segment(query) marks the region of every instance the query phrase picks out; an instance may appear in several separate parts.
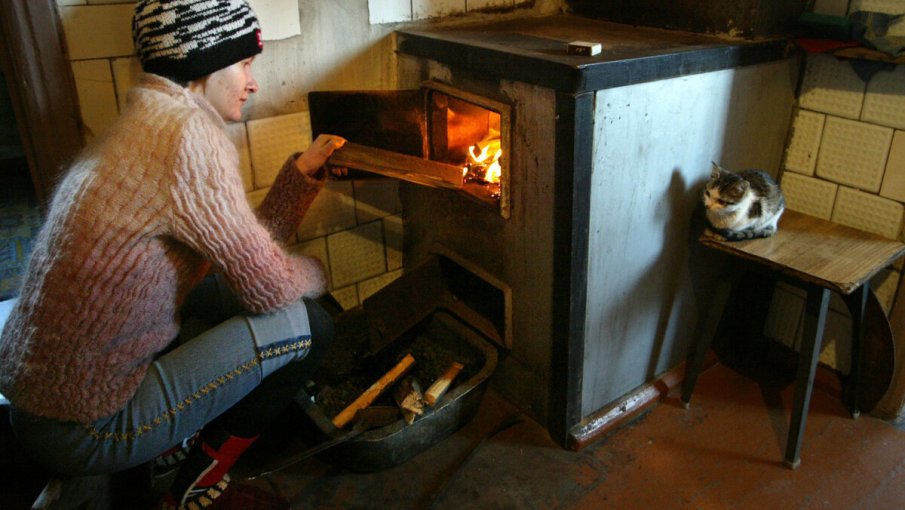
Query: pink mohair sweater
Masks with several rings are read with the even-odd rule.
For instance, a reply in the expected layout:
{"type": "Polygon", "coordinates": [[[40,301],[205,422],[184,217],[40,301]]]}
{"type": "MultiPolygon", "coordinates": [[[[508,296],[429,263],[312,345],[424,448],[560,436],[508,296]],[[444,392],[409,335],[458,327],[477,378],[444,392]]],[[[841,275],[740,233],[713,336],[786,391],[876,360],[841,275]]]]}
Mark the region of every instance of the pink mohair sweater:
{"type": "Polygon", "coordinates": [[[205,100],[156,75],[143,75],[128,97],[129,106],[105,136],[74,163],[56,191],[45,223],[36,240],[21,295],[0,337],[0,391],[19,408],[34,415],[86,423],[115,413],[130,399],[156,355],[176,337],[180,327],[178,310],[188,292],[213,266],[224,274],[249,312],[261,313],[275,310],[303,297],[323,294],[327,285],[323,267],[315,259],[288,255],[281,245],[294,231],[324,182],[302,175],[288,160],[255,216],[245,198],[236,149],[225,134],[223,120],[205,100]]]}

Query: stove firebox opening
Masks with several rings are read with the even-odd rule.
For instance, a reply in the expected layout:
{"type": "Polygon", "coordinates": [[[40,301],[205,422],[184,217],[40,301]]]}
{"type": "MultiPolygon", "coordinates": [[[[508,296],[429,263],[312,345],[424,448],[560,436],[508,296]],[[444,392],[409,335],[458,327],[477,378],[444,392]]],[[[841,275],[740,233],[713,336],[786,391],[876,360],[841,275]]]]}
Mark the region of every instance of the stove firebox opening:
{"type": "Polygon", "coordinates": [[[508,162],[510,158],[509,147],[510,106],[437,83],[431,81],[425,85],[427,90],[426,99],[427,107],[428,155],[429,159],[462,167],[462,189],[468,196],[497,209],[503,217],[509,218],[509,183],[508,162]]]}

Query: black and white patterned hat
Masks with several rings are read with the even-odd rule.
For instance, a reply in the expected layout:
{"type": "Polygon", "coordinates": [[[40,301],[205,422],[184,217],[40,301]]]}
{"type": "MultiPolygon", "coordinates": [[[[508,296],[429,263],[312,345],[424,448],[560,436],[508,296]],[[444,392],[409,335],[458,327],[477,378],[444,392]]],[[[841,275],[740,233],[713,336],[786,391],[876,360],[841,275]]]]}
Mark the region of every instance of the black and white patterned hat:
{"type": "Polygon", "coordinates": [[[261,52],[263,48],[260,26],[254,13],[245,0],[139,0],[136,5],[132,26],[133,41],[143,70],[182,82],[187,82],[209,74],[261,52]]]}

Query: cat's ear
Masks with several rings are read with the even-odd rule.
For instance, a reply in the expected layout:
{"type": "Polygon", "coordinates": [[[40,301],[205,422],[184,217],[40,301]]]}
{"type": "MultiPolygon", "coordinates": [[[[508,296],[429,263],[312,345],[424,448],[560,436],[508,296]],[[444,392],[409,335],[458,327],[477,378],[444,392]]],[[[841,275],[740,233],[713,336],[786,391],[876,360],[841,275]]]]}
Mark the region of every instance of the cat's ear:
{"type": "Polygon", "coordinates": [[[720,175],[723,170],[717,163],[712,161],[711,178],[712,179],[718,179],[720,175]]]}

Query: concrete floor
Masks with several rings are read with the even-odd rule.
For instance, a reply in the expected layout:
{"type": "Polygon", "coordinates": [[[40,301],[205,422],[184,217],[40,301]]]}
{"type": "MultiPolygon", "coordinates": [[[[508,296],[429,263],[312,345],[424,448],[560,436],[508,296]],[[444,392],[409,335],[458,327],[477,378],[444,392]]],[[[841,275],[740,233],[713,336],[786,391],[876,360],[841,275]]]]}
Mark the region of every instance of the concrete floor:
{"type": "MultiPolygon", "coordinates": [[[[544,429],[489,389],[475,418],[457,432],[401,465],[375,473],[354,473],[313,458],[281,472],[250,482],[286,496],[299,509],[725,509],[862,508],[876,510],[905,508],[905,431],[869,416],[851,420],[839,399],[839,384],[835,375],[821,367],[812,400],[803,447],[801,468],[794,472],[781,465],[792,398],[791,378],[768,371],[751,372],[717,364],[702,374],[690,409],[684,410],[674,394],[628,425],[578,452],[564,450],[551,441],[544,429]],[[495,434],[495,430],[514,419],[521,420],[495,434]]],[[[271,434],[237,471],[254,469],[279,443],[281,432],[271,434]]],[[[20,493],[0,493],[0,508],[22,508],[28,496],[20,493]]],[[[291,430],[293,424],[288,416],[281,430],[291,430]]]]}
{"type": "Polygon", "coordinates": [[[254,483],[281,493],[293,501],[294,508],[317,509],[437,508],[442,509],[484,508],[503,509],[729,509],[868,508],[873,510],[905,508],[905,431],[867,415],[853,421],[840,403],[838,378],[821,368],[812,399],[800,468],[794,472],[781,464],[794,388],[789,379],[766,371],[749,376],[719,363],[702,374],[690,410],[683,409],[674,394],[629,425],[577,453],[558,448],[538,424],[528,418],[492,436],[493,431],[514,416],[525,417],[492,390],[486,394],[476,418],[458,432],[404,464],[378,473],[356,474],[313,459],[254,483]]]}

